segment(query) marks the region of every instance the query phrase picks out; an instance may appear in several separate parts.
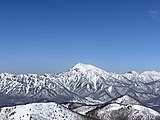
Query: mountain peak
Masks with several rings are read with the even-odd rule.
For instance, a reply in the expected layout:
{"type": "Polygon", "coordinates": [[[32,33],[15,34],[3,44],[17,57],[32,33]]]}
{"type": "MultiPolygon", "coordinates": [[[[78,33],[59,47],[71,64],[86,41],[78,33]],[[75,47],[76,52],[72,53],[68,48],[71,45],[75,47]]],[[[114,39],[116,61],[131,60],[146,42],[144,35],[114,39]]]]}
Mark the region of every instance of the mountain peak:
{"type": "Polygon", "coordinates": [[[78,63],[72,68],[79,68],[87,66],[89,64],[78,63]]]}
{"type": "Polygon", "coordinates": [[[91,71],[99,74],[107,74],[105,73],[110,74],[104,70],[94,66],[90,64],[77,63],[72,69],[72,70],[77,69],[81,72],[91,71]]]}
{"type": "Polygon", "coordinates": [[[81,69],[85,70],[90,69],[90,65],[91,67],[92,65],[80,63],[78,63],[71,69],[79,69],[83,70],[81,69]]]}

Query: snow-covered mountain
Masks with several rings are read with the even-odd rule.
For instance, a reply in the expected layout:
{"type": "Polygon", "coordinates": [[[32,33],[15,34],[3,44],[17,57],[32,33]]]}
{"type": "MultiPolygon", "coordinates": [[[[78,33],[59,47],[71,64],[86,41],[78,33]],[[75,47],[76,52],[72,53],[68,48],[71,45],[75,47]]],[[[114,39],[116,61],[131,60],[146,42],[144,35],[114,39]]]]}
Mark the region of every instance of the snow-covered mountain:
{"type": "Polygon", "coordinates": [[[160,113],[150,108],[143,106],[137,101],[133,98],[129,96],[125,95],[125,96],[118,98],[112,101],[107,104],[106,103],[101,105],[94,109],[84,114],[87,114],[87,116],[91,116],[101,120],[159,120],[160,118],[160,113]]]}
{"type": "Polygon", "coordinates": [[[71,111],[64,107],[55,103],[31,103],[33,104],[21,105],[10,107],[5,107],[0,109],[0,120],[98,120],[90,117],[81,115],[71,111]]]}
{"type": "Polygon", "coordinates": [[[74,103],[68,103],[68,105],[67,107],[71,110],[81,114],[89,116],[102,120],[159,120],[160,118],[160,113],[159,113],[156,111],[143,105],[142,104],[142,103],[131,97],[127,95],[126,95],[119,97],[107,102],[103,104],[95,105],[90,105],[74,103]]]}
{"type": "Polygon", "coordinates": [[[93,112],[93,111],[87,114],[93,117],[93,115],[96,119],[97,118],[101,120],[159,120],[160,118],[160,114],[157,112],[149,108],[139,105],[122,105],[118,104],[114,103],[116,104],[110,104],[103,108],[97,110],[93,112]]]}
{"type": "Polygon", "coordinates": [[[119,74],[105,71],[94,66],[85,64],[78,63],[72,68],[65,72],[56,75],[44,74],[46,75],[28,74],[23,74],[17,75],[6,73],[0,73],[0,106],[4,106],[11,105],[28,103],[35,102],[41,102],[52,101],[60,103],[69,102],[76,102],[90,104],[97,104],[106,102],[123,95],[128,95],[139,100],[139,101],[148,106],[160,111],[160,72],[151,71],[147,71],[142,73],[138,73],[134,71],[128,72],[123,74],[119,74]]]}

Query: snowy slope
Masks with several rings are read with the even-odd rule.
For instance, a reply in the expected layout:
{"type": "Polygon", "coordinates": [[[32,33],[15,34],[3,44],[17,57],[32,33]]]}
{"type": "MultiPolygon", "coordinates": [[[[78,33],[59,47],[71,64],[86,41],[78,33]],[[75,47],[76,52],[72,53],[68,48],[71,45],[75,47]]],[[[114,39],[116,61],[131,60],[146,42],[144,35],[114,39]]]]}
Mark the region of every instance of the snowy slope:
{"type": "Polygon", "coordinates": [[[157,112],[149,108],[143,107],[145,106],[137,105],[128,105],[128,106],[117,104],[109,104],[109,105],[101,109],[96,111],[94,114],[92,112],[92,116],[94,116],[94,115],[98,118],[102,120],[120,120],[118,119],[123,120],[135,120],[139,119],[144,120],[155,120],[159,118],[160,120],[160,114],[157,112]]]}
{"type": "Polygon", "coordinates": [[[44,74],[46,75],[28,74],[23,74],[17,75],[6,73],[0,74],[0,96],[4,96],[0,98],[0,106],[20,104],[35,102],[52,101],[60,103],[69,102],[77,102],[90,104],[94,104],[103,103],[109,101],[122,95],[128,95],[139,100],[141,102],[150,107],[152,107],[160,111],[160,73],[153,71],[147,71],[142,73],[138,73],[134,71],[128,72],[123,74],[119,74],[105,71],[101,69],[91,65],[78,63],[72,68],[65,72],[56,75],[44,74]]]}
{"type": "Polygon", "coordinates": [[[12,107],[7,107],[1,108],[0,113],[0,120],[91,120],[91,118],[83,116],[71,111],[66,108],[62,107],[62,106],[55,103],[32,103],[34,104],[20,105],[12,107]]]}
{"type": "Polygon", "coordinates": [[[108,104],[102,105],[92,110],[87,113],[85,113],[89,116],[95,117],[100,119],[101,120],[139,120],[137,119],[144,120],[159,120],[160,118],[160,113],[152,109],[141,105],[139,102],[132,98],[128,96],[122,96],[124,97],[117,98],[117,99],[112,101],[111,104],[108,104]]]}

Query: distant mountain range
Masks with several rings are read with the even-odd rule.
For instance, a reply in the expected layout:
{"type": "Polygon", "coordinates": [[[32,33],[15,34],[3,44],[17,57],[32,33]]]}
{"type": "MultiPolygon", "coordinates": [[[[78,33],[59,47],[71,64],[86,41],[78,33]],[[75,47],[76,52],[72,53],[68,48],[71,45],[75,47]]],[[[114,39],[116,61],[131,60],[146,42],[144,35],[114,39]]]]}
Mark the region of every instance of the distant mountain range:
{"type": "MultiPolygon", "coordinates": [[[[160,111],[160,72],[152,71],[146,71],[142,73],[138,73],[134,71],[128,72],[123,74],[119,74],[111,72],[107,72],[101,69],[91,65],[78,63],[73,67],[66,72],[54,75],[48,74],[41,75],[33,74],[23,74],[17,75],[6,73],[0,73],[0,107],[12,106],[31,103],[54,102],[58,104],[77,103],[86,105],[91,106],[89,110],[84,107],[89,112],[93,106],[94,109],[99,105],[101,105],[118,98],[127,95],[132,98],[137,102],[146,107],[152,108],[157,111],[160,111]]],[[[135,106],[131,106],[132,110],[134,110],[129,112],[135,112],[135,106]]],[[[120,106],[116,108],[121,108],[120,106]]]]}

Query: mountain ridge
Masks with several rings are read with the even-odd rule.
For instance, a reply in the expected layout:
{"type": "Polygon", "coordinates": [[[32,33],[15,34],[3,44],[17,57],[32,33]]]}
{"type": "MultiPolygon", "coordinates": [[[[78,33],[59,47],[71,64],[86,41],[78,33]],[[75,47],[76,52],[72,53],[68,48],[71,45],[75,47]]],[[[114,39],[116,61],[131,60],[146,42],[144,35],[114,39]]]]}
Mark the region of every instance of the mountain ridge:
{"type": "Polygon", "coordinates": [[[160,113],[152,109],[141,105],[141,103],[140,103],[133,98],[127,95],[123,95],[125,96],[122,96],[113,100],[107,104],[106,103],[101,105],[101,106],[95,108],[90,111],[85,113],[87,116],[91,116],[97,118],[101,120],[134,120],[140,119],[147,120],[159,120],[160,118],[160,113]]]}
{"type": "Polygon", "coordinates": [[[106,71],[91,65],[79,63],[67,71],[59,74],[54,75],[50,74],[43,75],[33,74],[23,74],[17,75],[6,73],[0,73],[0,92],[1,96],[3,96],[0,100],[2,103],[11,105],[20,104],[34,102],[42,100],[51,101],[60,103],[69,102],[73,102],[71,101],[77,102],[91,104],[103,103],[111,100],[119,96],[126,94],[138,99],[143,103],[144,103],[149,107],[156,107],[156,109],[160,111],[160,103],[154,102],[153,100],[160,100],[160,73],[153,71],[148,71],[141,73],[130,72],[123,74],[119,74],[111,72],[106,72],[106,71]]]}

